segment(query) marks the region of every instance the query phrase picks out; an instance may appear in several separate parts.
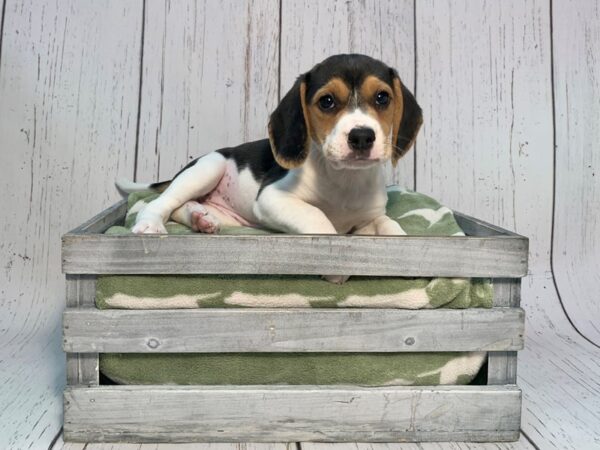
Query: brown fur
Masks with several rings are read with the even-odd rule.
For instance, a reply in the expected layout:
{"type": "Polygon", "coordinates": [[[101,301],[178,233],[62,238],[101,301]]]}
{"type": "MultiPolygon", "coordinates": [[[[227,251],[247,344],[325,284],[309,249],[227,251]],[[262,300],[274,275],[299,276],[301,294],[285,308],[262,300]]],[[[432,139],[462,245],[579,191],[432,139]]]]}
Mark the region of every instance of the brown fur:
{"type": "MultiPolygon", "coordinates": [[[[350,98],[354,95],[344,81],[338,78],[334,78],[317,91],[309,102],[308,108],[303,102],[303,110],[305,115],[310,136],[321,145],[335,126],[341,114],[354,107],[350,98]],[[333,96],[336,102],[336,107],[331,111],[323,111],[319,106],[319,99],[323,96],[328,94],[333,96]]],[[[371,75],[366,78],[358,90],[358,102],[364,111],[378,121],[381,125],[385,136],[389,136],[392,130],[392,141],[385,146],[385,150],[388,155],[394,153],[392,144],[396,142],[403,108],[402,93],[398,88],[391,89],[387,83],[375,76],[371,75]],[[380,107],[375,104],[375,96],[382,91],[387,92],[390,96],[390,102],[387,107],[380,107]]]]}
{"type": "Polygon", "coordinates": [[[307,122],[311,137],[320,144],[322,144],[335,126],[340,115],[348,108],[350,94],[350,90],[344,81],[339,78],[332,78],[329,82],[319,89],[313,96],[305,113],[308,118],[307,122]],[[318,103],[320,98],[327,94],[332,95],[336,102],[336,108],[331,111],[322,111],[318,103]]]}
{"type": "MultiPolygon", "coordinates": [[[[394,78],[393,82],[394,84],[394,95],[395,99],[394,108],[394,129],[393,131],[392,142],[394,146],[396,144],[401,121],[403,113],[403,97],[401,87],[401,82],[399,78],[394,78]]],[[[393,167],[396,167],[398,160],[402,157],[404,153],[400,153],[397,148],[392,153],[392,163],[393,167]]]]}
{"type": "Polygon", "coordinates": [[[398,95],[386,82],[374,76],[370,75],[364,81],[359,90],[361,103],[365,112],[377,120],[381,125],[383,132],[386,137],[390,135],[390,131],[392,131],[392,139],[391,143],[386,142],[385,149],[387,157],[392,151],[392,144],[396,142],[397,132],[402,114],[402,94],[398,95]],[[390,97],[390,102],[385,109],[375,104],[375,99],[377,94],[382,91],[387,92],[390,97]]]}

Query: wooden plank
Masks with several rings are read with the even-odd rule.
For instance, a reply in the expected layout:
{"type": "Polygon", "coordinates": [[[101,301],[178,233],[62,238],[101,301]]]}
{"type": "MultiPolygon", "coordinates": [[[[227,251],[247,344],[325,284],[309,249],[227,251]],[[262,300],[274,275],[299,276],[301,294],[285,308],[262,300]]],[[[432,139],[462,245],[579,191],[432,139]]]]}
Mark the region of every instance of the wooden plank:
{"type": "Polygon", "coordinates": [[[553,270],[564,308],[577,330],[589,340],[600,346],[600,303],[597,296],[600,289],[600,278],[597,271],[600,266],[600,217],[598,210],[600,199],[600,153],[597,148],[600,137],[600,104],[597,100],[600,94],[600,4],[595,0],[577,1],[557,0],[553,5],[552,15],[553,25],[553,54],[556,140],[555,144],[555,200],[553,258],[553,270]]]}
{"type": "MultiPolygon", "coordinates": [[[[68,385],[77,385],[81,384],[94,385],[99,385],[99,362],[98,353],[90,353],[84,354],[72,353],[68,353],[67,358],[66,377],[68,385]]],[[[66,302],[68,308],[85,307],[94,307],[95,297],[96,279],[92,276],[67,275],[67,283],[66,302]]]]}
{"type": "Polygon", "coordinates": [[[372,444],[362,443],[324,443],[304,442],[300,444],[300,450],[536,450],[536,447],[521,433],[518,441],[508,443],[477,443],[455,442],[423,443],[376,443],[372,444]]]}
{"type": "Polygon", "coordinates": [[[488,354],[488,364],[487,381],[489,385],[494,385],[515,384],[517,379],[517,351],[497,352],[495,351],[488,354]]]}
{"type": "Polygon", "coordinates": [[[600,448],[600,436],[598,432],[600,424],[600,349],[584,339],[573,329],[563,312],[550,275],[528,277],[523,284],[523,305],[527,313],[525,349],[519,352],[519,365],[518,384],[523,390],[524,399],[522,429],[540,449],[555,448],[574,450],[600,448]]]}
{"type": "Polygon", "coordinates": [[[99,2],[32,0],[5,0],[0,76],[0,189],[6,194],[1,196],[0,280],[2,313],[0,319],[0,448],[47,448],[62,425],[62,389],[65,381],[65,357],[61,347],[61,317],[64,306],[65,282],[60,270],[60,235],[121,197],[111,186],[113,177],[133,175],[138,92],[142,1],[107,0],[99,2]]]}
{"type": "Polygon", "coordinates": [[[453,212],[455,219],[460,228],[464,231],[466,235],[471,236],[485,237],[501,235],[525,237],[518,234],[476,218],[453,210],[453,212]]]}
{"type": "Polygon", "coordinates": [[[85,445],[85,450],[141,450],[143,444],[131,443],[89,443],[85,445]]]}
{"type": "Polygon", "coordinates": [[[62,431],[54,443],[54,445],[48,450],[85,450],[87,444],[83,443],[73,443],[64,441],[62,431]]]}
{"type": "Polygon", "coordinates": [[[417,70],[418,97],[424,110],[424,123],[418,145],[417,171],[417,190],[431,195],[443,204],[531,237],[531,271],[543,272],[550,251],[553,157],[551,150],[553,146],[549,2],[545,0],[520,1],[425,0],[416,2],[417,70]]]}
{"type": "MultiPolygon", "coordinates": [[[[504,352],[490,352],[488,355],[488,371],[487,376],[488,380],[488,384],[494,385],[503,384],[515,384],[517,379],[517,352],[513,351],[506,351],[504,352]]],[[[494,306],[517,307],[520,305],[521,288],[521,279],[493,279],[494,293],[494,306]]]]}
{"type": "Polygon", "coordinates": [[[485,351],[502,350],[517,350],[522,348],[524,312],[518,308],[509,308],[450,310],[446,309],[417,311],[382,309],[232,309],[168,310],[99,310],[90,309],[68,309],[64,315],[64,350],[70,352],[127,352],[131,353],[150,352],[357,352],[485,351]]]}
{"type": "Polygon", "coordinates": [[[301,440],[309,441],[370,442],[465,440],[470,441],[499,441],[516,440],[519,436],[520,406],[520,390],[515,386],[464,386],[425,388],[401,387],[363,388],[355,386],[193,386],[113,386],[86,388],[66,388],[64,438],[75,441],[134,442],[281,442],[301,440]]]}
{"type": "MultiPolygon", "coordinates": [[[[299,75],[309,70],[328,56],[340,53],[362,53],[380,59],[397,69],[405,84],[413,93],[415,88],[414,71],[415,62],[414,49],[414,5],[412,0],[397,0],[391,1],[365,0],[358,2],[339,0],[322,1],[318,0],[282,0],[281,16],[281,97],[285,94],[299,75]]],[[[414,189],[414,167],[415,149],[400,161],[396,169],[392,169],[390,163],[387,168],[387,181],[414,189]]]]}
{"type": "Polygon", "coordinates": [[[122,199],[122,200],[114,204],[71,231],[69,233],[77,234],[90,233],[104,233],[107,229],[123,220],[127,211],[127,199],[122,199]]]}
{"type": "Polygon", "coordinates": [[[503,236],[484,238],[471,237],[361,236],[315,235],[190,235],[134,235],[113,236],[68,234],[63,237],[63,272],[75,274],[212,273],[283,274],[327,274],[419,276],[471,277],[521,277],[527,273],[527,239],[503,236]]]}
{"type": "Polygon", "coordinates": [[[519,306],[521,299],[521,280],[512,278],[495,278],[492,280],[494,292],[494,306],[506,307],[519,306]]]}
{"type": "MultiPolygon", "coordinates": [[[[290,443],[188,443],[170,444],[166,443],[158,444],[141,444],[140,450],[301,450],[297,447],[297,443],[290,443]]],[[[89,450],[88,446],[85,450],[89,450]]]]}
{"type": "Polygon", "coordinates": [[[434,443],[327,443],[313,442],[293,443],[209,443],[149,444],[125,444],[93,443],[88,444],[76,443],[63,443],[62,435],[51,450],[83,450],[84,446],[86,450],[124,450],[132,447],[141,450],[533,450],[537,448],[521,433],[518,441],[502,443],[497,442],[493,443],[438,442],[434,443]]]}
{"type": "Polygon", "coordinates": [[[169,179],[192,159],[217,149],[267,137],[268,116],[275,108],[277,101],[278,77],[279,0],[252,0],[241,2],[237,0],[214,1],[210,0],[183,0],[175,2],[146,2],[143,72],[137,166],[137,178],[146,181],[169,179]]]}

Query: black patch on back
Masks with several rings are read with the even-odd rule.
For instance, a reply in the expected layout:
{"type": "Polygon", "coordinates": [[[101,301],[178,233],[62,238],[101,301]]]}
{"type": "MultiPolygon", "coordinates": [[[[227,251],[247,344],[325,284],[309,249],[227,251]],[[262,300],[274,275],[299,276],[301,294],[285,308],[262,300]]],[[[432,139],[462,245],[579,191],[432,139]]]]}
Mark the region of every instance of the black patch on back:
{"type": "Polygon", "coordinates": [[[253,176],[261,185],[259,192],[267,185],[272,183],[282,178],[287,174],[288,170],[278,165],[274,158],[268,138],[267,139],[251,142],[235,147],[216,150],[225,157],[234,160],[239,172],[245,168],[249,168],[253,176]]]}

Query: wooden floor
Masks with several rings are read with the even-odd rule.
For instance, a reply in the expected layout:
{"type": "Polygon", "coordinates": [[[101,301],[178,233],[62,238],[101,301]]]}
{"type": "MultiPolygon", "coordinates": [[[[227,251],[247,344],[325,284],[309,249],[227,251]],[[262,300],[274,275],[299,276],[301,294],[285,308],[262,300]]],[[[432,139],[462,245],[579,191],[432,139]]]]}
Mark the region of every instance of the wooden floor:
{"type": "Polygon", "coordinates": [[[515,443],[468,444],[464,443],[422,444],[317,444],[310,443],[286,444],[78,444],[65,444],[59,436],[52,450],[127,450],[131,449],[182,450],[194,449],[213,450],[342,450],[465,449],[566,449],[586,450],[600,449],[600,347],[581,336],[571,324],[561,306],[561,300],[549,271],[547,276],[531,276],[523,280],[523,306],[527,314],[525,350],[519,353],[519,383],[524,395],[521,439],[515,443]]]}
{"type": "Polygon", "coordinates": [[[237,444],[106,444],[92,443],[84,444],[64,443],[60,436],[51,450],[418,450],[466,450],[470,449],[495,450],[524,450],[537,448],[522,434],[519,442],[504,444],[500,443],[480,444],[455,443],[399,444],[377,444],[355,443],[334,444],[318,443],[292,443],[270,444],[249,443],[237,444]]]}

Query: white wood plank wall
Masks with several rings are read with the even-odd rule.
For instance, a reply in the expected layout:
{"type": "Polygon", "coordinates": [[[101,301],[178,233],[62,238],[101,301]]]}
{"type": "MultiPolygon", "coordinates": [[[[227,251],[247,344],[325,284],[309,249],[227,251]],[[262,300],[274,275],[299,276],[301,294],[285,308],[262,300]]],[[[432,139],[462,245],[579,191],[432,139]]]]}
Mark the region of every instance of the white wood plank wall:
{"type": "Polygon", "coordinates": [[[0,449],[46,448],[61,427],[65,357],[61,350],[61,315],[65,302],[64,276],[60,272],[60,234],[119,198],[109,181],[118,176],[132,176],[134,167],[138,97],[142,1],[71,1],[5,0],[0,67],[0,203],[1,218],[0,261],[0,449]]]}
{"type": "Polygon", "coordinates": [[[499,2],[476,0],[326,0],[181,1],[137,0],[0,0],[0,230],[0,448],[46,448],[61,427],[61,391],[64,384],[64,357],[60,349],[60,314],[64,306],[64,281],[60,272],[59,235],[119,198],[112,182],[118,176],[148,180],[167,179],[190,159],[216,148],[266,136],[267,116],[298,75],[328,55],[343,52],[364,52],[395,66],[424,109],[425,123],[416,147],[389,175],[390,180],[435,196],[452,207],[530,236],[530,277],[524,284],[524,306],[528,315],[526,348],[520,355],[519,379],[524,388],[523,432],[541,448],[592,448],[589,443],[600,445],[596,432],[600,425],[599,387],[556,367],[578,366],[586,373],[600,373],[599,358],[600,172],[600,5],[598,0],[510,0],[499,2]],[[594,406],[577,410],[579,397],[594,406]],[[562,408],[564,417],[552,413],[562,408]]]}

